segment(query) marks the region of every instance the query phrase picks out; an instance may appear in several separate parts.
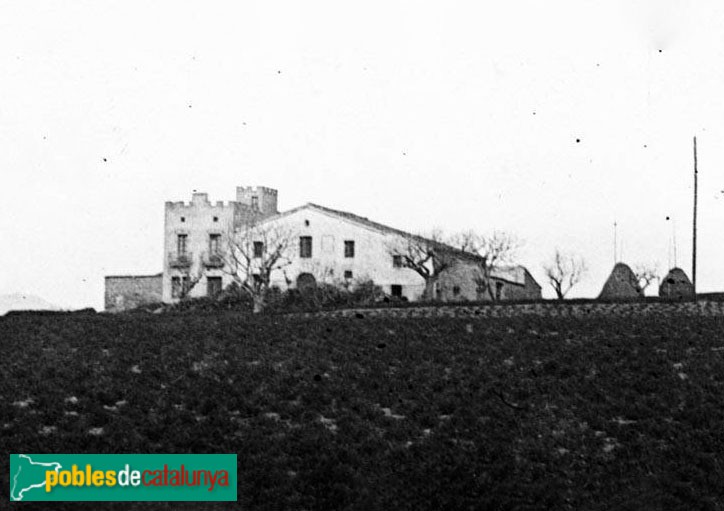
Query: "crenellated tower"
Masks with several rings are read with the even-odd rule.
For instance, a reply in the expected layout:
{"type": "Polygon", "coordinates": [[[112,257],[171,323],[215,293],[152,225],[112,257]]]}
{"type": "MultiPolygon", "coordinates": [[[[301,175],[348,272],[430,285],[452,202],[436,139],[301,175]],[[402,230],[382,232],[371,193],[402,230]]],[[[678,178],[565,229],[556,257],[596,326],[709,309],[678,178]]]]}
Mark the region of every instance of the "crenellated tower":
{"type": "Polygon", "coordinates": [[[231,282],[231,278],[224,270],[223,258],[219,255],[226,245],[229,233],[238,225],[251,219],[258,220],[277,214],[277,190],[263,186],[251,187],[238,186],[236,190],[236,201],[222,202],[211,202],[207,193],[193,192],[191,203],[179,202],[165,202],[165,237],[163,283],[163,301],[170,302],[177,300],[185,286],[193,286],[188,296],[201,296],[215,293],[220,289],[225,287],[231,282]]]}
{"type": "Polygon", "coordinates": [[[277,204],[277,190],[263,186],[251,187],[238,186],[236,189],[236,199],[237,203],[248,206],[251,209],[260,213],[262,217],[266,217],[274,215],[278,213],[277,204]]]}

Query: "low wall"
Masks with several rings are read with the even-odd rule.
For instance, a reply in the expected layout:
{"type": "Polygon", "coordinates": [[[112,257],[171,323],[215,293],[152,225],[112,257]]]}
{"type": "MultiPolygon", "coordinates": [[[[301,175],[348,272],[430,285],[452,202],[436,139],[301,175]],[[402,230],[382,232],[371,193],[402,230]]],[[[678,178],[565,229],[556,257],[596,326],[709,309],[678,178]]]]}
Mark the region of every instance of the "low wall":
{"type": "Polygon", "coordinates": [[[427,317],[513,317],[522,315],[555,316],[565,317],[610,316],[668,315],[677,314],[704,316],[724,316],[724,301],[701,300],[694,302],[654,302],[582,303],[548,302],[521,304],[467,305],[448,305],[398,308],[364,308],[301,313],[296,315],[300,317],[357,317],[361,315],[365,317],[397,317],[404,318],[427,317]]]}
{"type": "Polygon", "coordinates": [[[146,304],[155,303],[160,303],[162,300],[162,274],[146,276],[109,276],[105,277],[105,310],[109,312],[118,312],[135,308],[146,304]]]}

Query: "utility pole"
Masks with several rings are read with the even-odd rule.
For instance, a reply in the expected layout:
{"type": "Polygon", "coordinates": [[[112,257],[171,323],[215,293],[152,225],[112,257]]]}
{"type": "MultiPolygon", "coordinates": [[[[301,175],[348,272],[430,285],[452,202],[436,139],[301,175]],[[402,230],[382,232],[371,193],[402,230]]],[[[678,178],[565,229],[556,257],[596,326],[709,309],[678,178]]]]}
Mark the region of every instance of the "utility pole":
{"type": "Polygon", "coordinates": [[[697,212],[698,190],[698,179],[697,156],[697,147],[696,138],[694,135],[693,139],[694,161],[694,190],[693,213],[693,235],[692,244],[693,242],[692,251],[692,283],[694,292],[694,296],[696,296],[697,271],[697,212]]]}

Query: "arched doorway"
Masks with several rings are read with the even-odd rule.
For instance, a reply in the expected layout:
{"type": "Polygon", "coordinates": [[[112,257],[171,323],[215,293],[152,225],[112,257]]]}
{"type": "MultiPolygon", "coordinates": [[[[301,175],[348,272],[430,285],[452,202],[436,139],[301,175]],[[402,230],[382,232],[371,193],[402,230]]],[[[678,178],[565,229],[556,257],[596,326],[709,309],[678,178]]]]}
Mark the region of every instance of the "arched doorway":
{"type": "Polygon", "coordinates": [[[297,288],[300,292],[304,292],[312,290],[316,288],[316,279],[312,274],[308,273],[302,273],[297,277],[296,284],[297,288]]]}

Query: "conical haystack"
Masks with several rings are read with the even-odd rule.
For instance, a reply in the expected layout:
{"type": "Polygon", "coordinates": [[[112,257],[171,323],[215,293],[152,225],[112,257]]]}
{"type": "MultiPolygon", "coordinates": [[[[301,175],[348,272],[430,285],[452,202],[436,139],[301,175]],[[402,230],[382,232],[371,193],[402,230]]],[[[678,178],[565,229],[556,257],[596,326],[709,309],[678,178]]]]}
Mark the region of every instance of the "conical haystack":
{"type": "Polygon", "coordinates": [[[598,299],[629,299],[643,297],[644,294],[634,273],[629,266],[623,263],[617,263],[614,267],[610,275],[606,281],[600,294],[598,299]]]}
{"type": "Polygon", "coordinates": [[[659,288],[659,296],[664,298],[681,299],[690,298],[694,296],[694,289],[693,285],[684,271],[679,268],[672,268],[663,279],[659,288]]]}

